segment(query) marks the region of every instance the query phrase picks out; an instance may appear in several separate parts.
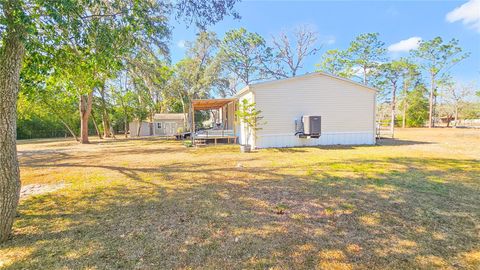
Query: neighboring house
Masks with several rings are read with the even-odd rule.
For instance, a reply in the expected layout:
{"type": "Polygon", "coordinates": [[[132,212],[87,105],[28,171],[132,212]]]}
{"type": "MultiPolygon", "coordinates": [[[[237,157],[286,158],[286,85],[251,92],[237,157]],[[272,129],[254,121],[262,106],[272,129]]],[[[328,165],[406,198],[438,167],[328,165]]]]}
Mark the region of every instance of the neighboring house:
{"type": "MultiPolygon", "coordinates": [[[[256,108],[261,111],[263,125],[250,139],[250,144],[258,148],[327,145],[334,145],[375,144],[376,136],[375,111],[376,89],[364,85],[350,80],[320,72],[316,72],[301,76],[259,83],[250,85],[241,90],[236,96],[240,105],[243,99],[256,103],[256,108]],[[320,116],[320,136],[303,136],[302,131],[302,116],[320,116]]],[[[247,136],[245,127],[241,124],[236,128],[240,144],[245,144],[247,136]]]]}
{"type": "Polygon", "coordinates": [[[140,131],[139,128],[139,122],[137,121],[130,122],[129,128],[131,137],[144,136],[173,136],[179,133],[180,130],[183,129],[185,120],[186,119],[185,114],[181,113],[160,113],[154,115],[153,122],[149,122],[145,121],[140,122],[140,131]]]}

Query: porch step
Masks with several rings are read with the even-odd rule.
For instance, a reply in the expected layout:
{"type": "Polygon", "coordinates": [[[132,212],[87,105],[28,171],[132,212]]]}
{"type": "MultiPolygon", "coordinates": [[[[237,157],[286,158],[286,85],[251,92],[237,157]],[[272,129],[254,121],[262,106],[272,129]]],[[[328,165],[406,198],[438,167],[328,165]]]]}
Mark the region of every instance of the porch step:
{"type": "Polygon", "coordinates": [[[199,147],[200,146],[206,146],[206,140],[202,139],[195,139],[195,146],[199,147]]]}

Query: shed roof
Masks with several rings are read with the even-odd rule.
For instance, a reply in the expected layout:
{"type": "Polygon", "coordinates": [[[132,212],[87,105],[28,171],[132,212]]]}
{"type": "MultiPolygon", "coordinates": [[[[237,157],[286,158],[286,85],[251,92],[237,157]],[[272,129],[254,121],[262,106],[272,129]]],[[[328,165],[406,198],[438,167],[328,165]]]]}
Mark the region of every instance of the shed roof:
{"type": "Polygon", "coordinates": [[[230,98],[228,99],[202,99],[192,100],[192,106],[193,110],[200,110],[217,109],[222,107],[226,105],[231,102],[236,101],[236,99],[234,98],[230,98]]]}
{"type": "Polygon", "coordinates": [[[154,115],[154,120],[184,120],[185,118],[185,114],[181,113],[158,113],[154,115]]]}

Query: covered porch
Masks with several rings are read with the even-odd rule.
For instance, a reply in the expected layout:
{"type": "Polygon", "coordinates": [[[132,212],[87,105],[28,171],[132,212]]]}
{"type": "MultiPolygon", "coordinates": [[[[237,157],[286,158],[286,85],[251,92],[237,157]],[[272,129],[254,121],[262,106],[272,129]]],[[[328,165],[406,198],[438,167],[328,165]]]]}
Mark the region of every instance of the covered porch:
{"type": "Polygon", "coordinates": [[[218,144],[218,142],[233,143],[237,143],[237,134],[235,122],[236,100],[235,98],[231,98],[227,99],[198,99],[192,101],[191,108],[192,115],[191,119],[192,141],[194,145],[198,145],[210,143],[218,144]],[[199,127],[195,120],[195,111],[210,111],[211,126],[207,128],[199,127]]]}

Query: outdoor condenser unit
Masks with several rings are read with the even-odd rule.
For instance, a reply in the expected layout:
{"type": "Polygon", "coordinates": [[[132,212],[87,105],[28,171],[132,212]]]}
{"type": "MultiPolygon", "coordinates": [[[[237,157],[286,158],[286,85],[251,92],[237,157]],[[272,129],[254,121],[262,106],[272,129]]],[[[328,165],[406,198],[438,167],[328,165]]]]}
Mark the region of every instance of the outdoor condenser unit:
{"type": "Polygon", "coordinates": [[[301,138],[302,137],[319,138],[321,134],[321,116],[317,116],[306,115],[302,116],[302,123],[303,129],[301,132],[297,132],[298,135],[299,133],[301,138]]]}

